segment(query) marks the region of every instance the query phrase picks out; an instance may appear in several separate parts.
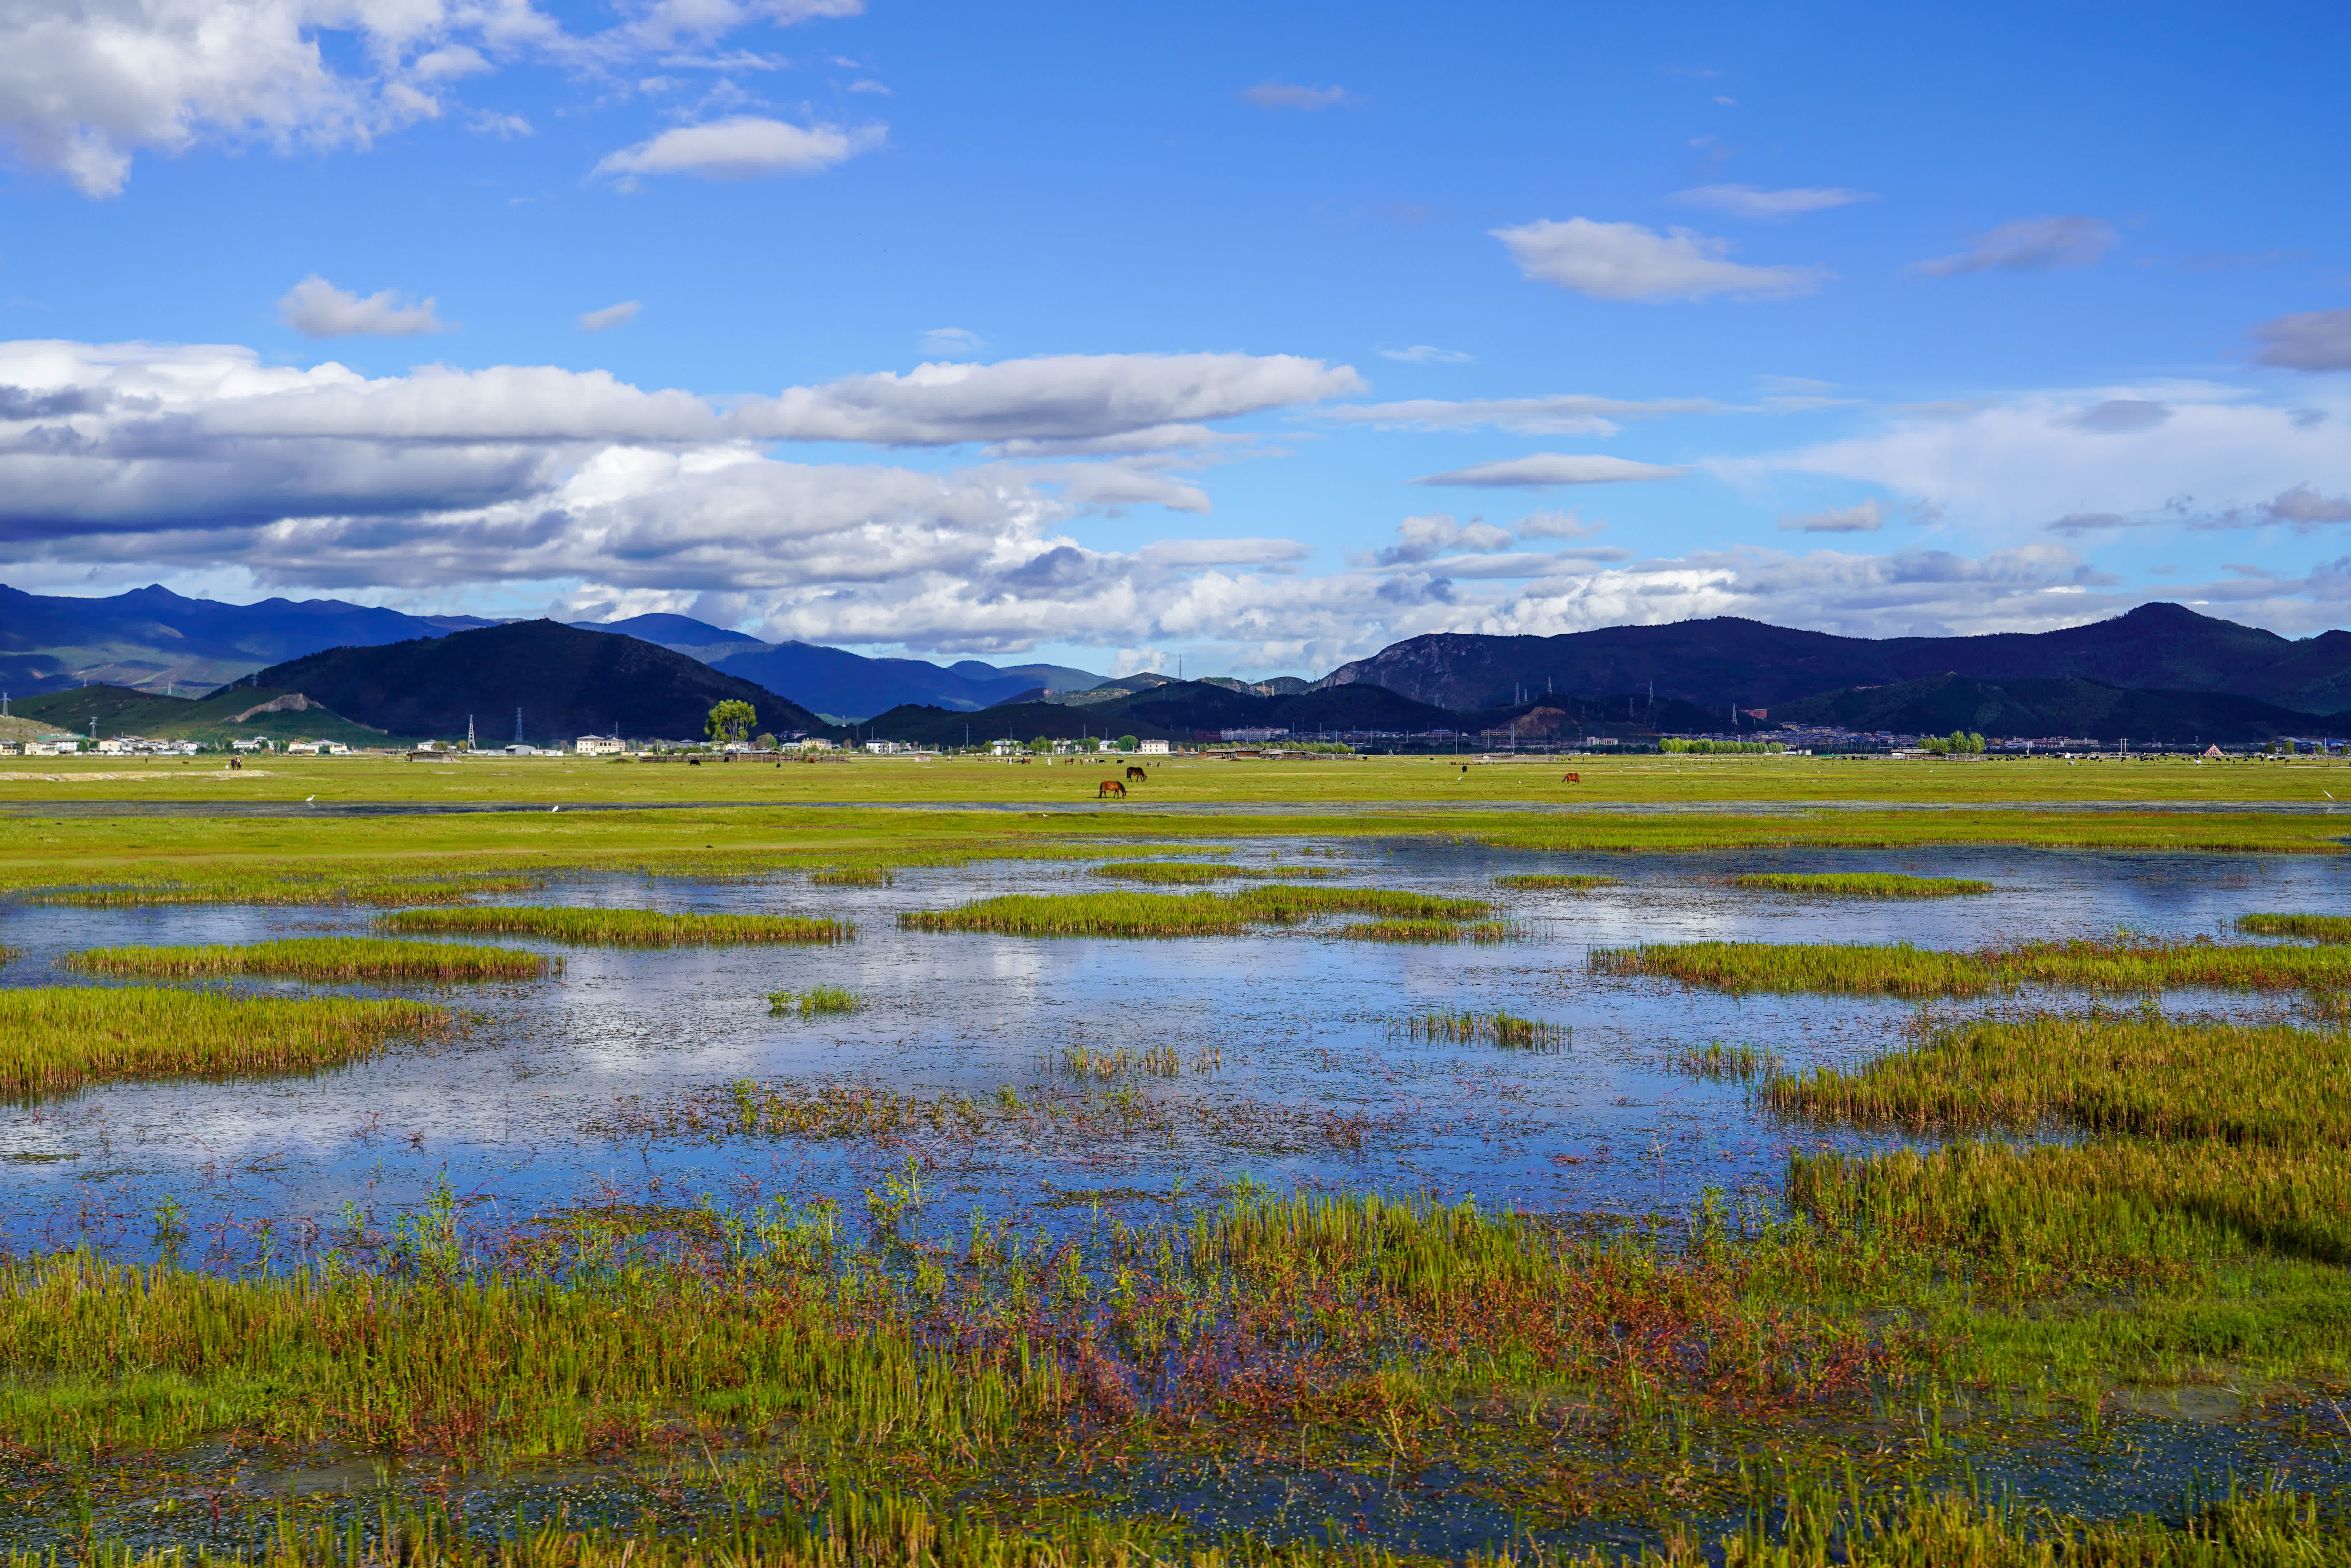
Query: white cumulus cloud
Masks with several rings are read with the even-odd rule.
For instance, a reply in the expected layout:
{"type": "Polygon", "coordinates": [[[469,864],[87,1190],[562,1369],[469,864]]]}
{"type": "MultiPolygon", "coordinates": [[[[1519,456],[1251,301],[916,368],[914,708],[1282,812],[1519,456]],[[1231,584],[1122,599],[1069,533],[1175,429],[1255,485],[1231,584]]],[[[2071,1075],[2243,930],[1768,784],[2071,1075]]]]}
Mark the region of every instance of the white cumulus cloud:
{"type": "Polygon", "coordinates": [[[1562,221],[1544,220],[1489,231],[1504,244],[1526,277],[1595,298],[1647,302],[1701,299],[1719,296],[1745,299],[1787,298],[1813,293],[1832,275],[1816,267],[1748,265],[1727,259],[1736,248],[1729,242],[1678,228],[1661,233],[1633,223],[1602,222],[1578,217],[1562,221]]]}
{"type": "Polygon", "coordinates": [[[451,328],[436,315],[435,301],[429,298],[415,305],[402,305],[390,289],[363,298],[338,287],[317,275],[306,277],[277,302],[281,320],[311,340],[357,336],[407,337],[444,332],[451,328]]]}
{"type": "Polygon", "coordinates": [[[743,180],[764,176],[816,173],[884,144],[887,130],[881,125],[803,127],[760,116],[742,115],[667,131],[645,141],[607,155],[592,171],[593,177],[612,176],[625,183],[641,176],[684,174],[719,180],[743,180]]]}

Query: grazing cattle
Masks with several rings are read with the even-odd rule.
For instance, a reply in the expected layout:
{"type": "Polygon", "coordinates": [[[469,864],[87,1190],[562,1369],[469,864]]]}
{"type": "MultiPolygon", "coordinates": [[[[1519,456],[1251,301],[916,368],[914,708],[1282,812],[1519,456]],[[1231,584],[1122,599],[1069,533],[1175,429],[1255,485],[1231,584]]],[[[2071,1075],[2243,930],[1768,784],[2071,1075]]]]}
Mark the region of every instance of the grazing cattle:
{"type": "Polygon", "coordinates": [[[1127,781],[1146,781],[1147,777],[1145,769],[1139,766],[1130,766],[1126,768],[1124,776],[1127,781]]]}
{"type": "Polygon", "coordinates": [[[1569,772],[1563,775],[1563,781],[1570,783],[1580,783],[1580,772],[1569,772]]]}
{"type": "Polygon", "coordinates": [[[241,770],[243,766],[241,758],[234,756],[229,759],[228,768],[233,770],[241,770]]]}
{"type": "Polygon", "coordinates": [[[1098,799],[1114,796],[1123,799],[1127,795],[1124,784],[1117,779],[1104,779],[1100,782],[1098,789],[1098,799]]]}

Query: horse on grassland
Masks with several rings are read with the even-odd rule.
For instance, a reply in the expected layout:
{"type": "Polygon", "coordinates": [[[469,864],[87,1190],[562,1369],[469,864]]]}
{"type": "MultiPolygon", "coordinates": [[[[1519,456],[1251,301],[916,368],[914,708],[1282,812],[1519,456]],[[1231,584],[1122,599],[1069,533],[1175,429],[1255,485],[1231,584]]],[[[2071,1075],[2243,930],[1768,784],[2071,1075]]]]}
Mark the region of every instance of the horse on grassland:
{"type": "Polygon", "coordinates": [[[1113,796],[1123,800],[1126,795],[1126,789],[1123,783],[1116,779],[1102,779],[1098,788],[1098,800],[1113,796]]]}
{"type": "Polygon", "coordinates": [[[1139,766],[1131,765],[1126,768],[1124,776],[1126,780],[1132,782],[1146,781],[1147,776],[1144,768],[1139,766]]]}

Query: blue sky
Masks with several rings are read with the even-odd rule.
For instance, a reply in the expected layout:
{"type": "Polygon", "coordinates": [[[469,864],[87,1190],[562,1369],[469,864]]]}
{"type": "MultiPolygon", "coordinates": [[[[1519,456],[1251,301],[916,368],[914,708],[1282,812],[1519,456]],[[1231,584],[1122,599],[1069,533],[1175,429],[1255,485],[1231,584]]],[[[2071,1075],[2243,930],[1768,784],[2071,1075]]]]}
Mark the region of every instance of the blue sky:
{"type": "Polygon", "coordinates": [[[0,580],[45,592],[104,593],[152,580],[217,598],[331,595],[412,609],[586,618],[659,610],[869,651],[1308,675],[1426,631],[1541,632],[1727,613],[1858,634],[2042,629],[2166,597],[2299,636],[2344,622],[2351,586],[2351,224],[2341,189],[2346,16],[2323,7],[1787,6],[920,5],[905,0],[658,0],[603,8],[498,0],[25,0],[0,17],[0,580]]]}

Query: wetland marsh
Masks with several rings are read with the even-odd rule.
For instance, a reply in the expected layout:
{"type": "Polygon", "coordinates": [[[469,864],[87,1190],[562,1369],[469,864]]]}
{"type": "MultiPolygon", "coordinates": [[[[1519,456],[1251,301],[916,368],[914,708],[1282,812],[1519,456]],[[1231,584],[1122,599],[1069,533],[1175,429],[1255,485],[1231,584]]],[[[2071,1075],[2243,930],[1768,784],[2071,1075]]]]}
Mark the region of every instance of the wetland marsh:
{"type": "MultiPolygon", "coordinates": [[[[1561,820],[1345,816],[818,819],[778,811],[271,824],[67,819],[0,849],[5,1040],[109,1040],[155,1057],[15,1080],[0,1122],[0,1451],[11,1547],[237,1552],[299,1563],[459,1560],[502,1538],[530,1561],[1078,1562],[1450,1559],[2011,1563],[2064,1541],[2087,1563],[2321,1561],[2346,1549],[2337,1500],[2351,1479],[2351,1169],[2339,1094],[2351,867],[2332,839],[2264,817],[2233,831],[2265,852],[1969,843],[1706,848],[1725,823],[1602,851],[1561,820]],[[150,1042],[229,1037],[177,1019],[390,1011],[336,1055],[236,1060],[150,1042]],[[1984,970],[1983,984],[1723,984],[1740,975],[1984,970]],[[453,960],[443,977],[365,955],[482,939],[528,960],[453,960]],[[347,888],[459,887],[390,917],[347,888]],[[1865,896],[1896,877],[1965,887],[1961,897],[1865,896]],[[1364,924],[1444,927],[1451,937],[1350,941],[1364,924]],[[122,853],[101,868],[73,852],[110,830],[122,853]],[[1699,952],[1718,968],[1604,956],[1699,952]],[[204,957],[77,961],[132,948],[204,957]]],[[[2137,830],[2166,844],[2205,834],[2210,813],[2137,830]]],[[[1865,817],[1839,831],[1899,841],[1913,821],[1865,817]]]]}

